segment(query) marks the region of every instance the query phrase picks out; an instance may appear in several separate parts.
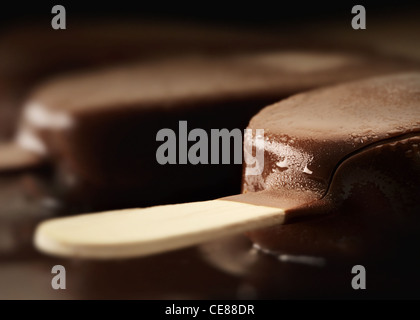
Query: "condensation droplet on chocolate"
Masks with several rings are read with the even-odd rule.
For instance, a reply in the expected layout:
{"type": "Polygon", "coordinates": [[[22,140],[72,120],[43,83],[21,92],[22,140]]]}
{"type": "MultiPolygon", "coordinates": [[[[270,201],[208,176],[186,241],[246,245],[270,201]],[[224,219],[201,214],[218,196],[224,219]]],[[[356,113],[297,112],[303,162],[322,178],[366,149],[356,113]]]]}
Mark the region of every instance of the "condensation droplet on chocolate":
{"type": "Polygon", "coordinates": [[[310,175],[314,172],[312,171],[310,169],[309,170],[306,164],[303,170],[304,174],[305,173],[310,175]]]}
{"type": "Polygon", "coordinates": [[[276,165],[277,166],[281,168],[286,169],[288,168],[288,162],[286,158],[283,158],[283,159],[277,162],[276,165]]]}

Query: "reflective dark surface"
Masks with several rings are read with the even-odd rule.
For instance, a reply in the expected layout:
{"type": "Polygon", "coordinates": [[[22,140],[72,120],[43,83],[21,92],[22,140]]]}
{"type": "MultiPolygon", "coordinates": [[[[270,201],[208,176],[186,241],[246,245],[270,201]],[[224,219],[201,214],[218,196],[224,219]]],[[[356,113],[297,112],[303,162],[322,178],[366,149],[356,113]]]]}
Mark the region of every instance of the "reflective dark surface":
{"type": "Polygon", "coordinates": [[[231,299],[324,298],[420,298],[417,288],[420,284],[418,273],[419,263],[416,252],[403,248],[378,261],[374,259],[346,261],[340,258],[326,260],[318,259],[312,264],[292,262],[293,258],[286,255],[264,253],[254,248],[249,240],[243,235],[222,239],[196,247],[143,258],[115,261],[91,261],[50,257],[40,254],[32,247],[31,238],[36,222],[59,213],[63,209],[50,198],[45,187],[46,173],[32,174],[22,173],[0,179],[0,192],[3,205],[0,209],[1,238],[0,257],[0,299],[231,299]],[[355,264],[361,264],[366,268],[367,280],[367,290],[354,290],[351,285],[354,275],[350,272],[355,264]],[[54,290],[51,286],[53,266],[59,264],[66,268],[66,290],[54,290]]]}

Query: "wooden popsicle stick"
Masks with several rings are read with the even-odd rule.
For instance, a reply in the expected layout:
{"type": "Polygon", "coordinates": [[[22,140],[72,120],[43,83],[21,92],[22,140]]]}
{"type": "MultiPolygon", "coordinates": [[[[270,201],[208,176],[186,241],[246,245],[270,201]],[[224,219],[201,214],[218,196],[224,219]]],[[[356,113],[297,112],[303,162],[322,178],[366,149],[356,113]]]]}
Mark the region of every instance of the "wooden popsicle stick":
{"type": "Polygon", "coordinates": [[[38,227],[35,234],[35,244],[38,249],[46,253],[60,256],[90,258],[95,259],[112,259],[136,257],[177,249],[201,243],[216,238],[271,225],[283,223],[285,211],[283,209],[219,199],[217,200],[151,207],[142,209],[128,209],[54,219],[41,223],[38,227]]]}
{"type": "Polygon", "coordinates": [[[4,144],[0,144],[0,172],[19,170],[36,167],[43,164],[45,159],[40,155],[32,151],[23,148],[15,142],[9,142],[4,144]]]}

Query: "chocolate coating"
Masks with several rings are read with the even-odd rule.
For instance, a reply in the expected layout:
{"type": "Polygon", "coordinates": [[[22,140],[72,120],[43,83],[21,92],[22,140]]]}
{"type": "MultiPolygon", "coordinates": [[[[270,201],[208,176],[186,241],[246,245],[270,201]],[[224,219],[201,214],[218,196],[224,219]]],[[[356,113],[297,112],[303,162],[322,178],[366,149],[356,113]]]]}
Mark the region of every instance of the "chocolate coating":
{"type": "Polygon", "coordinates": [[[420,133],[420,73],[411,73],[379,77],[318,90],[298,95],[263,110],[250,121],[250,128],[258,128],[264,124],[267,135],[264,173],[260,176],[248,177],[244,176],[243,187],[244,192],[270,190],[277,193],[279,198],[286,197],[290,190],[300,190],[303,196],[309,192],[313,194],[313,200],[298,209],[299,216],[295,221],[291,210],[289,224],[248,233],[250,238],[263,248],[288,253],[331,257],[338,254],[343,258],[353,259],[375,253],[379,255],[397,251],[401,245],[417,246],[420,240],[417,235],[420,227],[418,196],[420,189],[420,155],[419,151],[420,133]],[[321,215],[315,216],[310,212],[317,208],[321,215]],[[279,166],[279,162],[288,164],[288,166],[279,166]]]}

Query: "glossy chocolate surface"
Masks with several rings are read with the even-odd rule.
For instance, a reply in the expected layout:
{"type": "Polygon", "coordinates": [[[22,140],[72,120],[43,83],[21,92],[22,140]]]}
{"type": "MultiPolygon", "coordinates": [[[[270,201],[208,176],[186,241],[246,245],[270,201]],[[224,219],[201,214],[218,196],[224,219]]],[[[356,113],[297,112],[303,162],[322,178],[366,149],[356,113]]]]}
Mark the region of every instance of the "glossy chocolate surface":
{"type": "Polygon", "coordinates": [[[420,188],[420,155],[419,151],[420,133],[420,74],[412,73],[374,78],[301,94],[265,109],[251,120],[250,126],[255,128],[265,124],[267,142],[264,172],[261,176],[244,177],[244,192],[270,190],[281,199],[293,191],[294,197],[301,192],[301,198],[313,195],[312,200],[297,209],[299,216],[294,215],[295,209],[290,210],[289,224],[250,232],[251,239],[263,248],[291,254],[333,257],[338,255],[345,259],[355,259],[361,256],[384,255],[397,252],[401,246],[414,248],[419,244],[418,234],[420,223],[418,213],[420,209],[417,199],[420,188]],[[312,213],[317,210],[318,216],[312,213]]]}

